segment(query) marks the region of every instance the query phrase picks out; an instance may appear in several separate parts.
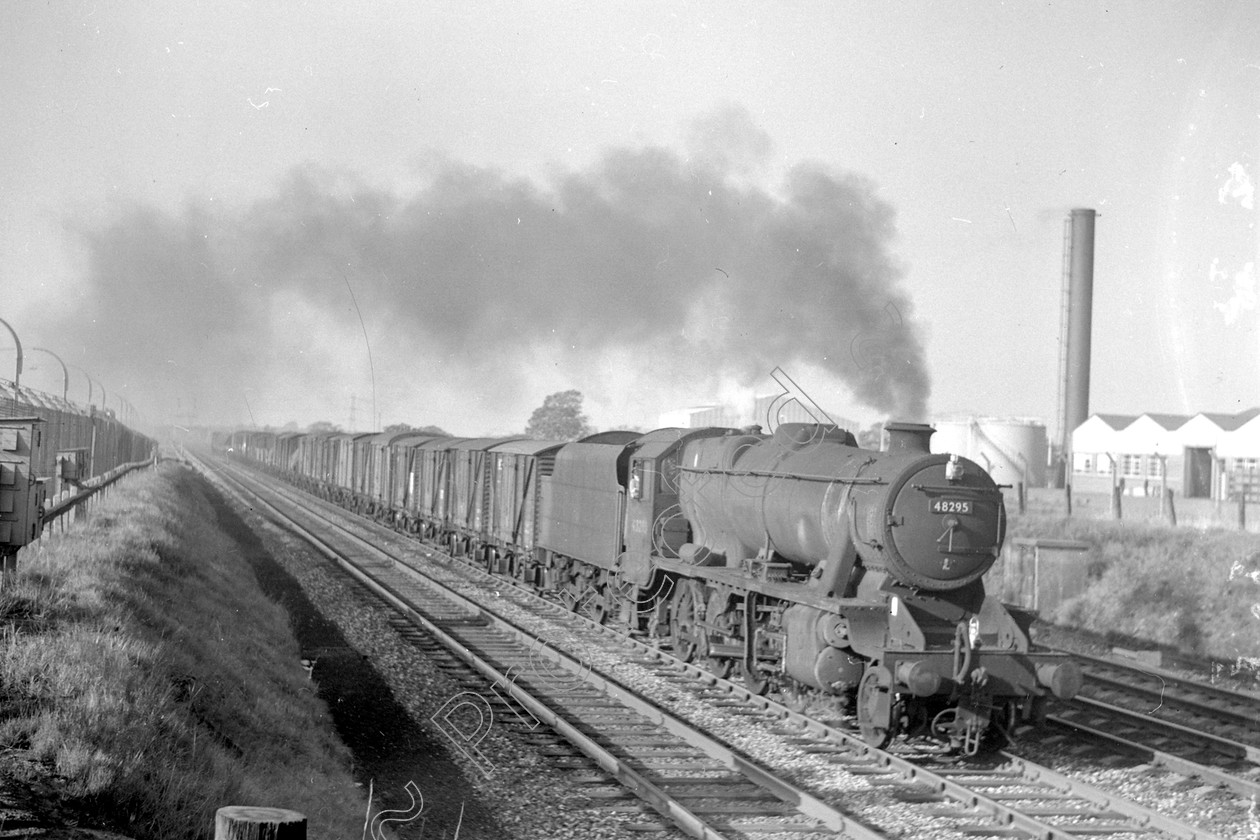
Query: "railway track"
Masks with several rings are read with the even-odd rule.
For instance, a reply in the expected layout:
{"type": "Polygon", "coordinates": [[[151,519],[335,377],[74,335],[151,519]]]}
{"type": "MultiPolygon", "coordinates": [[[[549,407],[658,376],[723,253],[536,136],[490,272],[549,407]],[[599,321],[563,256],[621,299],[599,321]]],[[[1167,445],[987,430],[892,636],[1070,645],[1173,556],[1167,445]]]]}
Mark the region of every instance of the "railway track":
{"type": "Polygon", "coordinates": [[[497,715],[531,731],[546,727],[572,745],[590,764],[625,787],[689,836],[716,839],[777,834],[874,840],[884,836],[743,757],[660,708],[629,687],[596,674],[588,665],[551,647],[547,641],[432,577],[426,578],[391,554],[379,549],[355,532],[301,505],[294,494],[270,492],[237,470],[228,479],[323,552],[384,600],[427,636],[483,678],[479,691],[470,691],[435,712],[432,720],[475,765],[481,758],[476,748],[481,725],[489,726],[497,715]]]}
{"type": "Polygon", "coordinates": [[[1228,689],[1204,683],[1201,679],[1191,679],[1163,669],[1074,653],[1089,678],[1089,685],[1085,693],[1090,699],[1131,710],[1182,725],[1225,735],[1247,747],[1252,761],[1260,761],[1260,695],[1228,689]]]}
{"type": "Polygon", "coordinates": [[[1260,697],[1209,685],[1159,669],[1074,653],[1086,674],[1086,687],[1074,700],[1057,702],[1048,721],[1059,727],[1091,737],[1110,749],[1118,747],[1142,755],[1148,763],[1227,788],[1246,798],[1260,797],[1260,697]]]}
{"type": "MultiPolygon", "coordinates": [[[[1008,755],[987,763],[960,764],[931,757],[909,757],[870,748],[855,735],[787,708],[673,658],[649,643],[625,639],[552,603],[313,498],[292,490],[265,486],[254,474],[215,464],[218,480],[283,520],[393,606],[414,642],[432,652],[444,668],[464,669],[468,691],[455,708],[435,710],[435,723],[455,726],[455,710],[509,722],[556,761],[573,763],[575,782],[599,786],[613,778],[666,821],[694,837],[792,837],[997,836],[1061,839],[1086,836],[1215,839],[1212,834],[1008,755]],[[485,583],[501,589],[488,599],[485,583]]],[[[460,728],[463,746],[476,750],[476,733],[460,728]]]]}

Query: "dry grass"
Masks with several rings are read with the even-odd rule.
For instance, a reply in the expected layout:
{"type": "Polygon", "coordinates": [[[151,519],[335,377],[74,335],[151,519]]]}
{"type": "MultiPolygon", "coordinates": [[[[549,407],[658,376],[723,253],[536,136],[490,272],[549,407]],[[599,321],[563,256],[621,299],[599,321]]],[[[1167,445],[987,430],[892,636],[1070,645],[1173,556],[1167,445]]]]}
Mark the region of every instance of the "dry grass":
{"type": "Polygon", "coordinates": [[[1260,535],[1220,529],[1175,528],[1139,523],[1025,517],[1013,519],[1009,537],[1034,537],[1081,540],[1093,546],[1089,562],[1090,588],[1081,596],[1066,602],[1049,620],[1107,635],[1122,635],[1168,645],[1190,655],[1200,655],[1236,662],[1253,670],[1260,668],[1260,535]]]}
{"type": "Polygon", "coordinates": [[[252,571],[220,531],[196,480],[180,468],[170,466],[125,480],[85,525],[24,557],[21,569],[0,595],[0,748],[25,750],[63,777],[66,794],[137,838],[211,837],[215,809],[229,803],[289,807],[307,814],[309,837],[358,837],[366,804],[349,771],[350,759],[304,671],[284,611],[261,594],[252,571]]]}

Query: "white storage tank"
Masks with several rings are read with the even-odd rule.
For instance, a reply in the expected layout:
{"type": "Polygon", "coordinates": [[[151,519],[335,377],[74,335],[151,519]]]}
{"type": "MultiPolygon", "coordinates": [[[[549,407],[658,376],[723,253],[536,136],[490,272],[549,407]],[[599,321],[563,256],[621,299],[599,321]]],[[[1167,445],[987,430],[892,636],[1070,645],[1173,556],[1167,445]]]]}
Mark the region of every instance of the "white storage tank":
{"type": "Polygon", "coordinates": [[[937,431],[931,438],[931,452],[955,454],[969,458],[984,466],[998,484],[1015,486],[1022,482],[1027,487],[1045,487],[1048,456],[1048,439],[1045,425],[1042,421],[1030,418],[970,417],[940,418],[933,423],[937,431]]]}

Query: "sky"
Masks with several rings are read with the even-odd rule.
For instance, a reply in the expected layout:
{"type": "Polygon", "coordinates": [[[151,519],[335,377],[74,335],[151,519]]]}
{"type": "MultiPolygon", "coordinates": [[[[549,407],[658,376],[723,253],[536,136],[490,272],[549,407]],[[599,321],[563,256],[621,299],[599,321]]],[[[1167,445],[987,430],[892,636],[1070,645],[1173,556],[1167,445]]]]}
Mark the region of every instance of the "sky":
{"type": "MultiPolygon", "coordinates": [[[[70,398],[86,403],[89,380],[151,425],[331,423],[362,430],[403,421],[470,435],[518,432],[547,394],[576,387],[596,428],[650,427],[669,409],[778,392],[773,371],[786,371],[816,403],[858,422],[968,414],[1041,418],[1055,433],[1064,234],[1070,208],[1097,209],[1091,412],[1235,412],[1260,404],[1255,185],[1260,176],[1260,5],[1251,2],[579,3],[173,2],[160,16],[140,0],[6,4],[0,22],[0,314],[27,348],[21,384],[60,394],[63,372],[46,347],[70,365],[70,398]]],[[[13,378],[14,343],[0,331],[0,377],[13,378]]]]}

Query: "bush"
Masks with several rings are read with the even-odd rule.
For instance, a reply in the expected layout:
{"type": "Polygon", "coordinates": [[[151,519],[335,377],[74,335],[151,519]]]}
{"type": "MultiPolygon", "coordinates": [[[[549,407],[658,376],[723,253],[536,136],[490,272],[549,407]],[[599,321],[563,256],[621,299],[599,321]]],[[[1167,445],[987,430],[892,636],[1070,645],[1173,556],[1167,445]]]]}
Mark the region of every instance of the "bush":
{"type": "Polygon", "coordinates": [[[6,631],[0,653],[4,721],[0,728],[0,748],[24,750],[64,779],[63,795],[140,839],[210,837],[216,808],[230,804],[282,806],[306,813],[310,837],[358,836],[366,805],[349,772],[350,755],[333,734],[329,717],[302,668],[285,612],[262,595],[252,571],[216,522],[198,479],[181,468],[169,466],[124,480],[87,523],[29,553],[0,595],[0,618],[6,631]]]}
{"type": "Polygon", "coordinates": [[[1027,517],[1012,519],[1010,536],[1079,540],[1092,545],[1088,566],[1091,585],[1083,595],[1067,602],[1048,620],[1106,635],[1132,637],[1170,646],[1184,653],[1244,663],[1254,661],[1260,665],[1260,535],[1217,529],[1203,531],[1138,523],[1085,520],[1050,520],[1027,517]]]}

